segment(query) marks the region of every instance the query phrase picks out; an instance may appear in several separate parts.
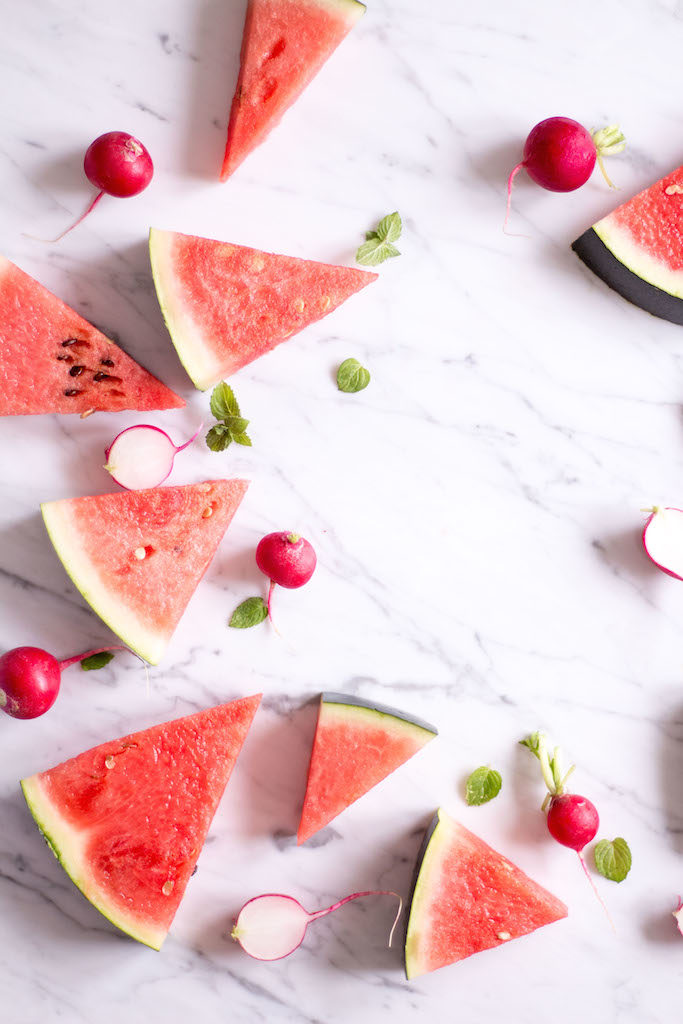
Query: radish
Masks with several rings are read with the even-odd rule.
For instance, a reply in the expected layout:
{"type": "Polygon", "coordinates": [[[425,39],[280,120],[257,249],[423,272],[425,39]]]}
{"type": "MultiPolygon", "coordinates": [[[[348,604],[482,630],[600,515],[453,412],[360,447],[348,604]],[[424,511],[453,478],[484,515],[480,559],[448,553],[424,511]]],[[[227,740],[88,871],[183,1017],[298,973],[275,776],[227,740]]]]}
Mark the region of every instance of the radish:
{"type": "Polygon", "coordinates": [[[509,218],[513,181],[518,172],[524,168],[533,181],[549,191],[558,192],[569,192],[577,189],[585,183],[593,172],[596,160],[608,185],[614,187],[606,172],[602,156],[619,154],[626,146],[625,138],[617,125],[610,125],[592,134],[578,122],[570,118],[557,116],[545,119],[532,128],[525,142],[522,160],[512,171],[508,179],[505,228],[509,218]]]}
{"type": "Polygon", "coordinates": [[[148,424],[140,424],[123,430],[105,451],[107,462],[104,468],[111,474],[116,483],[129,490],[136,490],[155,487],[167,479],[173,468],[175,456],[190,445],[196,438],[202,428],[201,425],[190,439],[180,446],[174,444],[168,434],[159,428],[148,424]]]}
{"type": "Polygon", "coordinates": [[[295,533],[284,531],[267,534],[259,543],[256,550],[256,561],[259,568],[270,580],[270,584],[267,603],[268,615],[271,616],[271,601],[274,588],[276,584],[289,589],[296,589],[306,584],[310,579],[315,569],[317,560],[313,547],[307,540],[295,533]]]}
{"type": "Polygon", "coordinates": [[[128,198],[139,194],[148,186],[152,179],[154,170],[151,156],[143,144],[129,133],[116,131],[103,134],[95,139],[87,149],[84,160],[84,171],[88,179],[99,191],[85,211],[73,224],[52,241],[57,242],[85,219],[105,194],[120,198],[128,198]]]}
{"type": "Polygon", "coordinates": [[[676,579],[683,580],[683,509],[654,506],[648,510],[650,514],[643,530],[642,539],[646,553],[658,568],[676,579]]]}
{"type": "Polygon", "coordinates": [[[683,902],[679,899],[679,904],[677,908],[673,913],[673,916],[676,921],[679,930],[683,935],[683,902]]]}
{"type": "Polygon", "coordinates": [[[293,953],[303,942],[308,925],[314,921],[336,910],[355,899],[375,895],[390,895],[399,899],[399,907],[389,936],[389,947],[404,903],[400,896],[393,891],[378,890],[354,893],[325,909],[310,913],[294,898],[283,894],[265,894],[251,899],[241,908],[231,933],[232,938],[239,943],[244,951],[253,958],[263,961],[271,961],[281,959],[293,953]]]}
{"type": "Polygon", "coordinates": [[[128,650],[120,646],[100,648],[60,661],[43,649],[27,646],[11,649],[0,657],[0,709],[12,717],[19,719],[31,719],[41,716],[51,708],[59,692],[62,672],[72,665],[96,654],[116,650],[128,650]]]}

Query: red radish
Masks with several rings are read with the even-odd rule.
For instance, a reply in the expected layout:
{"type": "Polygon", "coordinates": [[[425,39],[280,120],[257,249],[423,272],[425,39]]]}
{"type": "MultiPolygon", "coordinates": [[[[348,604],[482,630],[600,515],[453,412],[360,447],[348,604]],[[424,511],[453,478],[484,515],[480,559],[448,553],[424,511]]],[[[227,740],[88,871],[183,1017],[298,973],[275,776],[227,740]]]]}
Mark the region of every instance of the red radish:
{"type": "Polygon", "coordinates": [[[111,474],[116,483],[129,490],[147,489],[157,486],[167,479],[173,468],[175,456],[190,445],[197,437],[201,429],[201,425],[189,440],[180,446],[174,444],[168,434],[159,428],[148,424],[140,424],[126,429],[119,434],[105,452],[107,462],[104,468],[111,474]]]}
{"type": "Polygon", "coordinates": [[[284,531],[267,534],[259,543],[256,550],[256,561],[259,568],[270,580],[267,606],[269,617],[271,613],[271,599],[275,584],[290,589],[296,589],[306,584],[310,579],[315,569],[317,560],[315,552],[311,544],[301,536],[291,532],[284,531]]]}
{"type": "Polygon", "coordinates": [[[303,942],[308,924],[338,909],[352,900],[373,895],[392,895],[400,901],[389,939],[389,947],[403,906],[402,898],[393,891],[378,890],[355,893],[322,910],[310,913],[294,898],[283,894],[265,894],[251,899],[241,909],[231,933],[233,939],[238,942],[247,954],[258,960],[269,961],[281,959],[293,953],[303,942]]]}
{"type": "Polygon", "coordinates": [[[139,194],[151,183],[154,170],[152,159],[144,145],[129,133],[116,131],[103,134],[95,139],[87,149],[84,160],[84,171],[88,179],[99,191],[85,211],[73,224],[52,241],[58,241],[84,220],[105,194],[120,198],[128,198],[139,194]]]}
{"type": "Polygon", "coordinates": [[[677,908],[673,913],[673,916],[676,921],[679,930],[683,935],[683,902],[679,899],[679,904],[677,908]]]}
{"type": "Polygon", "coordinates": [[[650,514],[643,530],[642,538],[645,551],[657,567],[667,574],[679,580],[683,580],[683,509],[654,506],[649,510],[650,514]]]}
{"type": "Polygon", "coordinates": [[[523,167],[535,183],[548,190],[556,192],[568,192],[579,188],[588,180],[597,161],[604,177],[610,187],[614,187],[604,168],[602,156],[620,153],[625,147],[625,139],[617,125],[608,126],[592,134],[578,122],[570,118],[558,116],[545,119],[532,128],[525,142],[522,160],[512,171],[508,180],[507,191],[506,228],[509,218],[512,188],[515,176],[523,167]]]}
{"type": "Polygon", "coordinates": [[[41,716],[51,708],[59,692],[62,672],[73,664],[93,655],[114,650],[128,650],[120,646],[100,648],[60,661],[43,649],[27,646],[11,649],[0,657],[0,709],[12,717],[19,719],[31,719],[41,716]]]}

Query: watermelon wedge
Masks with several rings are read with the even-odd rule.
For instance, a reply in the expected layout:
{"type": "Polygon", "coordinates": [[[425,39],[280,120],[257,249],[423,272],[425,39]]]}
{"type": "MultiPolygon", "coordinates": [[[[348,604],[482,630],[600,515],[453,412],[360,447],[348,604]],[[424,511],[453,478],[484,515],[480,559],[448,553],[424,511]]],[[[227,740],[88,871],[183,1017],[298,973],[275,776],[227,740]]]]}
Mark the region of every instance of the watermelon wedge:
{"type": "Polygon", "coordinates": [[[157,665],[188,603],[211,560],[248,487],[247,481],[235,479],[59,500],[41,505],[47,532],[69,576],[93,609],[122,640],[149,663],[157,665]]]}
{"type": "Polygon", "coordinates": [[[137,363],[113,342],[35,280],[0,255],[0,415],[18,415],[52,413],[73,413],[88,414],[95,411],[160,410],[184,407],[185,402],[137,363]]]}
{"type": "Polygon", "coordinates": [[[350,296],[376,279],[378,275],[360,270],[263,252],[259,250],[209,239],[152,229],[150,233],[150,257],[157,294],[167,327],[182,363],[197,388],[204,390],[270,350],[287,338],[328,314],[350,296]]]}
{"type": "Polygon", "coordinates": [[[241,52],[241,66],[230,113],[227,142],[220,180],[225,181],[253,149],[263,141],[364,13],[366,7],[355,0],[248,0],[241,52]]]}
{"type": "Polygon", "coordinates": [[[505,943],[567,916],[568,911],[564,904],[482,840],[439,809],[428,829],[418,857],[410,905],[405,947],[405,964],[408,979],[433,971],[479,952],[505,943]]]}
{"type": "Polygon", "coordinates": [[[204,843],[209,828],[261,698],[258,694],[107,742],[42,773],[23,780],[21,785],[30,811],[57,859],[80,891],[106,917],[128,935],[158,951],[162,946],[204,843]]]}
{"type": "Polygon", "coordinates": [[[394,708],[365,701],[350,695],[328,692],[321,695],[317,726],[312,749],[307,785],[298,834],[298,844],[304,842],[415,754],[438,734],[435,728],[394,708]]]}
{"type": "Polygon", "coordinates": [[[654,315],[678,324],[683,324],[683,165],[597,222],[573,243],[572,248],[587,266],[610,287],[634,304],[654,315]]]}

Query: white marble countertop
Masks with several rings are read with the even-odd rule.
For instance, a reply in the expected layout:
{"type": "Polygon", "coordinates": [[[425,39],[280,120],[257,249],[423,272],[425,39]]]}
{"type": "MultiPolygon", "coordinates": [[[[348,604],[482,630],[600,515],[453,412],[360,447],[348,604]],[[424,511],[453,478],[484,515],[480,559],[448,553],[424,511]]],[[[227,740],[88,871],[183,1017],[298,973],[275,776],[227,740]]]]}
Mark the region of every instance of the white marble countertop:
{"type": "MultiPolygon", "coordinates": [[[[216,455],[197,447],[178,463],[173,482],[243,474],[253,485],[148,690],[140,666],[123,656],[97,675],[68,674],[52,713],[35,722],[0,721],[0,1015],[4,1024],[142,1022],[459,1022],[666,1024],[679,1016],[683,944],[669,916],[683,879],[683,586],[652,569],[638,545],[643,505],[683,501],[682,330],[634,309],[590,276],[568,249],[573,238],[616,203],[597,174],[579,193],[555,196],[518,180],[511,227],[529,238],[503,235],[505,180],[530,126],[550,114],[568,114],[593,127],[618,120],[629,138],[628,151],[609,165],[625,198],[683,160],[680,80],[683,9],[675,0],[578,0],[570,6],[511,0],[482,6],[455,0],[370,0],[368,13],[269,141],[222,187],[217,181],[241,35],[244,0],[124,0],[106,7],[77,0],[4,0],[7,29],[0,40],[2,251],[104,329],[188,400],[187,410],[148,418],[183,439],[205,415],[208,398],[193,390],[171,347],[154,296],[144,241],[151,224],[317,259],[350,262],[365,229],[396,208],[406,221],[401,258],[383,266],[379,283],[233,379],[255,445],[216,455]],[[162,954],[122,937],[81,898],[45,847],[23,803],[17,781],[107,738],[260,689],[266,695],[162,954]],[[319,923],[296,956],[271,966],[250,961],[225,937],[231,916],[250,895],[273,889],[297,895],[312,910],[355,890],[380,886],[406,892],[423,825],[440,803],[568,903],[568,920],[410,984],[403,979],[400,949],[385,949],[390,907],[357,903],[319,923]],[[312,724],[305,701],[325,687],[393,703],[439,724],[441,738],[305,848],[294,843],[312,724]],[[542,794],[537,766],[516,740],[541,726],[577,761],[576,785],[600,808],[603,835],[629,839],[634,868],[622,886],[597,879],[618,929],[613,935],[573,856],[548,839],[538,807],[542,794]],[[261,585],[252,552],[263,532],[296,527],[316,544],[320,568],[304,590],[276,595],[284,640],[265,627],[238,633],[225,628],[234,605],[261,585]],[[114,128],[138,134],[153,153],[157,172],[150,190],[132,201],[104,200],[85,224],[58,245],[43,245],[22,234],[54,235],[82,210],[90,194],[79,169],[92,138],[114,128]],[[503,794],[487,808],[465,807],[462,777],[488,760],[504,774],[503,794]],[[373,372],[371,387],[354,397],[336,392],[333,371],[352,354],[373,372]]],[[[131,414],[88,419],[39,417],[0,421],[0,648],[33,643],[64,656],[108,640],[110,634],[70,584],[50,545],[38,514],[39,501],[108,490],[101,449],[122,427],[149,417],[131,414]]]]}

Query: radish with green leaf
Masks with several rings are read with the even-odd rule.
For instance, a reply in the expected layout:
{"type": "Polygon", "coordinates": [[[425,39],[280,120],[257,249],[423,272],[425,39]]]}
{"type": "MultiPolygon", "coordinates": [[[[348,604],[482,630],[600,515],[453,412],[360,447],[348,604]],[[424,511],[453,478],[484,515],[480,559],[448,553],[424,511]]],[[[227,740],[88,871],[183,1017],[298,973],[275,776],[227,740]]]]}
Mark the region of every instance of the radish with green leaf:
{"type": "Polygon", "coordinates": [[[112,443],[105,451],[106,463],[104,468],[109,472],[116,483],[128,490],[136,490],[156,487],[165,481],[172,472],[175,456],[193,443],[201,429],[201,425],[190,439],[180,446],[175,445],[167,433],[159,428],[148,424],[141,424],[130,427],[119,433],[112,443]]]}
{"type": "Polygon", "coordinates": [[[43,649],[29,646],[23,646],[8,651],[0,657],[0,709],[10,716],[19,719],[32,719],[41,716],[51,708],[59,694],[62,672],[79,661],[85,670],[103,667],[112,659],[111,651],[128,649],[120,646],[100,648],[60,661],[43,649]],[[98,663],[93,663],[96,656],[109,656],[98,663]]]}
{"type": "Polygon", "coordinates": [[[243,602],[235,609],[229,624],[234,628],[247,628],[257,624],[270,617],[272,622],[272,595],[276,585],[289,589],[296,589],[306,584],[313,574],[317,563],[316,554],[311,544],[298,534],[287,531],[268,533],[259,543],[256,550],[256,561],[259,568],[270,580],[267,602],[259,597],[252,597],[243,602]]]}

